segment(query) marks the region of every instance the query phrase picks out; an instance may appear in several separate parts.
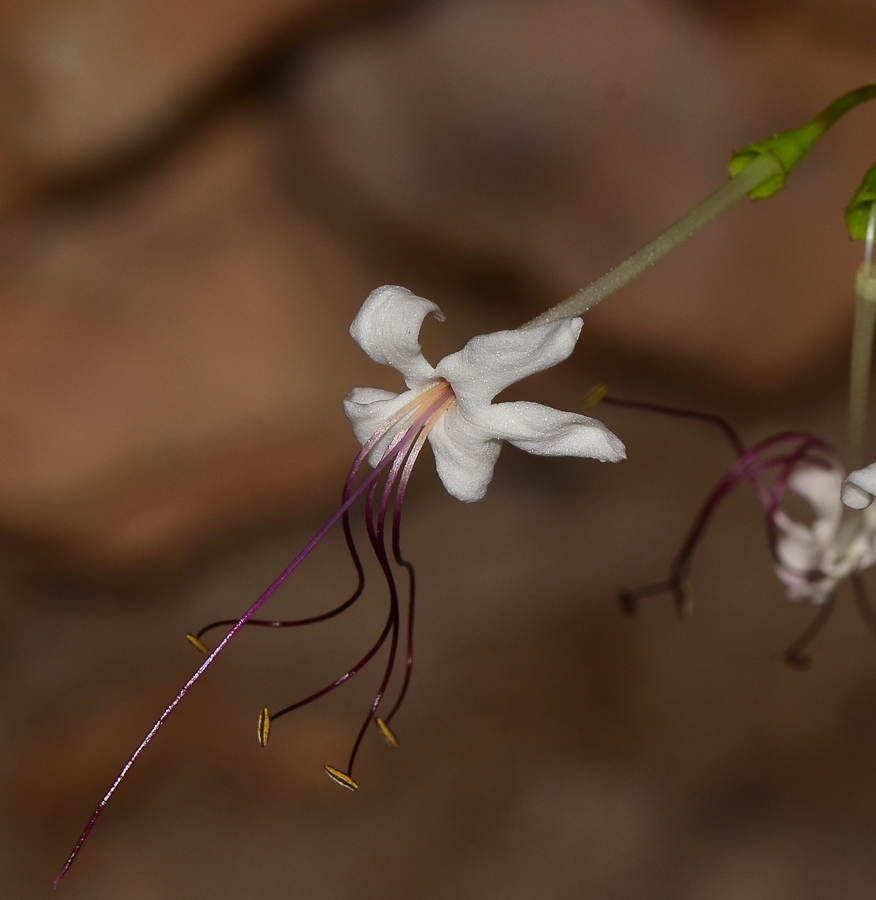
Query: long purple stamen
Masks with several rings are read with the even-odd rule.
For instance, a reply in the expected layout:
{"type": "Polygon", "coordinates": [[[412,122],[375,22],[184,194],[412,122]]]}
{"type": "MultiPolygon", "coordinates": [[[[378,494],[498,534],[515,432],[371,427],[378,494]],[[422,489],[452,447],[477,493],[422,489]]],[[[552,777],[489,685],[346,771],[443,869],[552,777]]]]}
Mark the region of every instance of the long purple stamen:
{"type": "Polygon", "coordinates": [[[720,417],[643,403],[612,400],[616,405],[711,421],[720,427],[737,452],[737,461],[709,495],[696,517],[681,548],[672,565],[667,580],[620,592],[621,607],[629,614],[635,612],[639,599],[667,592],[674,594],[680,615],[687,610],[688,602],[686,580],[694,552],[704,534],[706,526],[723,499],[738,486],[746,482],[752,485],[767,514],[768,537],[772,553],[776,557],[776,521],[779,507],[792,472],[801,463],[827,467],[839,464],[838,455],[827,443],[812,435],[801,432],[788,432],[773,436],[746,450],[734,429],[720,417]],[[768,453],[795,441],[799,445],[789,452],[763,459],[768,453]],[[777,468],[779,472],[771,487],[767,489],[762,480],[763,476],[777,468]],[[824,454],[829,460],[816,455],[813,451],[824,454]]]}
{"type": "MultiPolygon", "coordinates": [[[[185,696],[237,634],[255,615],[263,605],[298,567],[338,522],[343,520],[348,527],[346,520],[348,511],[355,501],[366,492],[372,497],[376,483],[383,473],[399,456],[408,453],[422,427],[447,403],[447,388],[438,385],[416,401],[411,403],[382,425],[365,444],[357,455],[344,486],[342,504],[293,560],[233,625],[225,636],[178,692],[133,753],[97,806],[54,882],[56,889],[69,870],[107,804],[140,756],[185,696]],[[398,439],[394,440],[368,476],[354,490],[353,481],[364,460],[389,430],[405,419],[414,417],[417,421],[398,439]],[[437,397],[432,401],[433,391],[437,397]]],[[[398,600],[394,595],[386,629],[391,627],[394,633],[391,660],[394,655],[398,628],[398,600]]],[[[340,607],[317,619],[327,618],[347,608],[359,595],[360,590],[340,607]]],[[[371,653],[360,665],[365,664],[385,641],[385,632],[371,653]]],[[[379,699],[379,695],[365,726],[370,721],[379,699]]],[[[340,682],[347,680],[356,672],[351,670],[340,682]]],[[[379,530],[382,537],[382,523],[379,530]]],[[[358,558],[353,550],[354,560],[358,558]]]]}
{"type": "Polygon", "coordinates": [[[390,613],[385,626],[378,639],[365,656],[350,669],[332,683],[304,699],[296,702],[271,715],[271,721],[300,708],[328,694],[354,676],[366,666],[383,645],[392,625],[392,613],[390,613]]]}
{"type": "Polygon", "coordinates": [[[407,629],[407,647],[404,679],[397,699],[384,721],[388,724],[398,711],[407,693],[412,675],[413,659],[414,621],[416,589],[416,578],[414,566],[402,556],[400,545],[400,528],[403,503],[407,487],[414,464],[427,438],[428,431],[424,428],[408,455],[396,494],[393,522],[392,543],[394,558],[399,565],[407,569],[409,578],[407,629]]]}
{"type": "MultiPolygon", "coordinates": [[[[396,415],[394,424],[401,423],[404,418],[415,419],[405,430],[397,432],[383,453],[393,457],[380,497],[380,502],[376,503],[378,481],[372,482],[367,493],[365,515],[368,537],[384,575],[390,597],[390,608],[385,626],[375,643],[364,657],[335,681],[306,698],[291,705],[270,716],[270,722],[326,695],[348,681],[368,664],[390,637],[390,646],[384,676],[365,719],[354,742],[346,772],[326,766],[331,777],[348,788],[355,789],[356,784],[352,777],[352,770],[359,748],[370,723],[374,719],[392,675],[397,657],[400,613],[396,583],[386,552],[385,539],[385,524],[390,502],[397,484],[404,484],[400,495],[396,492],[394,523],[397,519],[413,463],[432,425],[453,399],[451,390],[446,385],[432,391],[437,398],[424,415],[416,416],[411,413],[422,412],[423,403],[408,409],[407,415],[396,415]],[[406,448],[401,452],[393,452],[402,442],[406,448]]],[[[387,433],[385,428],[367,444],[357,463],[387,433]]],[[[378,720],[385,737],[395,743],[395,739],[382,720],[378,720]]],[[[352,482],[354,465],[346,490],[352,482]]],[[[397,532],[394,527],[394,537],[397,548],[397,532]]]]}
{"type": "Polygon", "coordinates": [[[747,450],[736,430],[724,419],[717,415],[646,402],[622,400],[607,395],[598,389],[597,401],[624,408],[708,422],[718,427],[727,439],[737,458],[736,463],[714,489],[702,507],[670,569],[669,577],[665,580],[620,592],[619,598],[625,613],[633,614],[640,599],[668,592],[675,596],[677,609],[680,615],[687,611],[690,601],[685,580],[690,567],[693,553],[702,538],[709,520],[725,496],[745,481],[751,483],[767,513],[768,536],[772,554],[776,556],[776,519],[779,506],[794,468],[802,462],[829,467],[831,463],[811,454],[811,450],[821,451],[840,464],[838,455],[827,443],[812,435],[799,432],[786,432],[767,439],[747,450]],[[792,441],[799,441],[800,445],[795,452],[775,457],[764,463],[759,461],[766,453],[792,441]],[[762,476],[780,465],[781,469],[770,489],[762,483],[762,476]]]}
{"type": "MultiPolygon", "coordinates": [[[[621,592],[619,599],[625,612],[632,614],[641,598],[669,592],[674,595],[679,613],[686,611],[689,601],[686,579],[691,566],[693,553],[703,536],[706,526],[720,503],[733,489],[746,482],[752,485],[765,511],[768,543],[774,562],[781,574],[817,582],[827,577],[819,570],[797,571],[779,556],[779,530],[783,523],[781,505],[794,473],[801,465],[842,471],[842,461],[838,453],[822,439],[804,432],[787,432],[772,436],[747,450],[733,428],[720,417],[648,403],[618,400],[604,396],[605,387],[593,391],[596,400],[628,408],[709,421],[719,426],[736,452],[736,462],[709,495],[696,517],[680,550],[673,562],[667,580],[621,592]],[[772,483],[764,483],[767,475],[772,476],[772,483]]],[[[836,605],[832,594],[821,606],[813,619],[784,655],[785,662],[798,667],[807,667],[810,659],[803,652],[823,628],[836,605]]],[[[870,631],[876,636],[876,613],[869,603],[860,571],[851,574],[856,604],[870,631]]]]}
{"type": "MultiPolygon", "coordinates": [[[[366,521],[369,538],[385,577],[391,600],[390,617],[387,625],[391,625],[390,647],[384,675],[353,745],[345,775],[350,779],[359,748],[369,725],[373,721],[393,674],[397,655],[400,619],[400,612],[396,582],[386,550],[385,537],[386,517],[395,488],[395,502],[393,522],[393,548],[395,559],[408,569],[409,575],[408,655],[405,679],[401,695],[386,720],[378,722],[385,736],[397,743],[385,724],[397,710],[409,683],[412,660],[414,586],[413,567],[401,557],[398,528],[404,496],[413,465],[432,427],[446,407],[453,401],[453,394],[448,389],[441,397],[436,410],[426,419],[419,419],[405,435],[417,434],[412,447],[403,454],[396,455],[387,477],[375,518],[374,505],[377,483],[371,485],[366,503],[366,521]]],[[[384,630],[380,644],[387,638],[384,630]]],[[[397,435],[390,447],[400,439],[397,435]]]]}
{"type": "MultiPolygon", "coordinates": [[[[393,573],[386,553],[384,537],[385,519],[391,493],[397,479],[402,462],[402,455],[398,454],[394,459],[388,475],[378,510],[376,525],[374,521],[374,501],[377,483],[371,485],[366,503],[366,520],[368,533],[376,556],[383,572],[390,595],[390,612],[387,626],[391,625],[390,647],[384,675],[367,714],[354,741],[347,767],[346,774],[351,777],[356,756],[367,729],[374,717],[391,678],[398,647],[399,621],[400,614],[397,589],[393,573]]],[[[408,433],[421,431],[422,424],[418,422],[408,433]]]]}
{"type": "Polygon", "coordinates": [[[799,462],[799,458],[795,453],[755,464],[751,458],[737,463],[718,484],[707,498],[696,517],[680,550],[670,568],[669,577],[665,580],[621,592],[620,599],[624,611],[631,615],[635,610],[638,600],[668,592],[675,594],[677,607],[680,614],[686,612],[685,580],[689,571],[694,551],[702,539],[707,525],[723,499],[737,487],[746,482],[751,482],[758,486],[760,477],[772,469],[786,464],[789,459],[799,462]]]}
{"type": "MultiPolygon", "coordinates": [[[[245,624],[251,626],[278,628],[300,627],[324,621],[334,617],[350,608],[361,595],[365,585],[364,572],[352,532],[349,517],[349,509],[342,514],[342,524],[347,546],[358,575],[358,582],[354,593],[344,602],[328,612],[302,619],[284,620],[249,619],[245,624]]],[[[406,408],[387,420],[363,446],[358,454],[347,476],[342,494],[342,503],[347,501],[356,475],[365,459],[372,449],[394,425],[411,415],[411,410],[406,408]]],[[[223,619],[208,624],[195,633],[194,637],[199,641],[207,633],[216,628],[235,624],[239,619],[223,619]]],[[[401,452],[393,460],[394,466],[398,456],[405,455],[401,452]]],[[[406,432],[402,432],[398,437],[403,437],[406,432]]],[[[392,444],[386,453],[391,453],[392,444]]]]}
{"type": "MultiPolygon", "coordinates": [[[[327,612],[306,618],[294,620],[277,620],[251,619],[246,622],[246,626],[254,626],[276,628],[288,628],[304,626],[328,620],[342,613],[351,607],[361,596],[364,590],[365,582],[364,571],[353,536],[349,520],[349,511],[342,515],[342,523],[345,539],[349,553],[357,572],[357,585],[350,597],[338,606],[327,612]]],[[[232,625],[238,621],[237,619],[223,619],[211,623],[201,628],[194,636],[197,641],[210,631],[220,627],[232,625]]]]}
{"type": "Polygon", "coordinates": [[[721,429],[727,438],[737,456],[745,454],[745,447],[734,428],[723,418],[714,414],[688,410],[664,405],[638,401],[621,400],[605,394],[599,402],[621,407],[643,411],[648,411],[671,416],[711,422],[721,429]]]}

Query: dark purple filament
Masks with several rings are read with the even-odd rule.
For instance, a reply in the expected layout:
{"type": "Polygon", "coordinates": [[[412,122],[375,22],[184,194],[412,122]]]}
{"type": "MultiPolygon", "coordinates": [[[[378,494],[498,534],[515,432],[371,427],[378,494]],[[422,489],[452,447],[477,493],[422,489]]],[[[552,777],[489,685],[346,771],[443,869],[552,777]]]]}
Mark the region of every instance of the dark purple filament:
{"type": "Polygon", "coordinates": [[[659,413],[676,417],[707,421],[714,424],[725,434],[738,458],[745,453],[745,447],[735,429],[725,420],[721,417],[713,414],[687,410],[646,402],[622,400],[606,395],[599,402],[626,408],[659,413]]]}
{"type": "MultiPolygon", "coordinates": [[[[344,486],[341,505],[303,549],[241,617],[212,623],[199,631],[197,638],[214,628],[228,624],[232,627],[178,692],[138,746],[97,806],[54,882],[56,889],[75,860],[103,810],[134,764],[185,696],[244,626],[251,624],[266,627],[295,627],[332,618],[350,607],[363,594],[364,572],[355,546],[349,521],[349,509],[358,498],[367,492],[366,517],[369,538],[389,586],[390,608],[386,624],[376,642],[360,661],[326,688],[274,715],[274,719],[325,695],[350,679],[366,665],[392,634],[389,658],[382,682],[354,745],[348,768],[350,772],[363,736],[374,716],[391,677],[397,649],[400,616],[397,592],[384,541],[385,520],[394,484],[398,483],[393,524],[393,552],[397,561],[408,569],[410,576],[408,659],[402,698],[410,678],[414,595],[413,568],[401,556],[398,536],[402,502],[414,461],[423,445],[422,434],[427,431],[454,398],[449,386],[445,385],[443,390],[432,389],[418,405],[412,404],[385,422],[363,446],[354,461],[344,486]],[[358,575],[358,585],[351,597],[327,613],[293,621],[254,620],[255,614],[338,522],[342,521],[346,540],[358,575]],[[370,453],[393,428],[399,429],[370,473],[357,487],[353,487],[358,472],[370,453]],[[387,478],[374,522],[374,500],[379,479],[388,470],[387,478]]],[[[401,696],[392,711],[398,708],[401,696]]]]}
{"type": "MultiPolygon", "coordinates": [[[[714,422],[724,432],[737,457],[736,462],[709,495],[697,515],[679,552],[673,562],[666,580],[621,592],[619,597],[623,611],[633,615],[640,599],[668,592],[674,596],[679,613],[686,611],[687,602],[685,586],[694,553],[712,516],[721,502],[732,490],[746,482],[752,485],[765,511],[768,542],[775,564],[786,572],[814,582],[826,576],[820,570],[796,571],[778,556],[778,533],[781,504],[793,473],[800,465],[842,470],[842,462],[836,451],[822,439],[804,432],[788,432],[772,436],[747,450],[733,428],[718,416],[647,403],[626,401],[605,397],[603,401],[622,407],[714,422]]],[[[819,608],[814,618],[784,654],[785,661],[799,668],[806,668],[810,661],[803,651],[821,631],[835,607],[834,597],[830,596],[819,608]]],[[[851,574],[855,602],[869,630],[876,636],[876,612],[869,602],[861,572],[851,574]]]]}
{"type": "MultiPolygon", "coordinates": [[[[377,640],[362,659],[332,683],[306,698],[282,709],[270,717],[272,721],[329,693],[346,682],[364,668],[390,638],[390,646],[384,675],[367,714],[354,742],[345,774],[351,777],[355,760],[368,726],[374,719],[392,676],[396,664],[401,615],[397,588],[393,571],[386,549],[385,534],[386,518],[394,493],[393,538],[393,555],[397,562],[409,571],[408,620],[408,647],[404,679],[399,698],[384,721],[388,722],[398,709],[407,690],[412,669],[413,616],[415,590],[414,569],[402,556],[399,545],[399,532],[404,496],[413,465],[423,445],[430,424],[419,421],[407,432],[401,433],[394,438],[387,452],[392,452],[395,445],[415,431],[417,436],[406,452],[395,455],[384,485],[379,504],[375,504],[378,482],[374,480],[369,489],[366,504],[366,525],[370,543],[383,572],[389,592],[390,606],[385,625],[377,640]]],[[[450,401],[445,394],[441,405],[450,401]]]]}
{"type": "MultiPolygon", "coordinates": [[[[619,596],[622,609],[628,614],[635,613],[640,599],[670,592],[675,599],[677,611],[682,615],[688,608],[685,586],[694,552],[704,535],[706,527],[723,499],[742,483],[751,484],[765,510],[768,540],[775,562],[787,568],[777,557],[777,521],[779,509],[793,471],[801,464],[829,468],[840,466],[837,452],[819,437],[803,432],[787,432],[770,437],[747,450],[735,429],[719,416],[655,404],[604,397],[602,402],[622,407],[711,422],[721,429],[738,459],[709,495],[697,515],[670,569],[667,579],[622,592],[619,596]],[[764,479],[768,475],[775,475],[769,487],[764,479]]],[[[818,573],[794,573],[816,578],[818,573]]]]}

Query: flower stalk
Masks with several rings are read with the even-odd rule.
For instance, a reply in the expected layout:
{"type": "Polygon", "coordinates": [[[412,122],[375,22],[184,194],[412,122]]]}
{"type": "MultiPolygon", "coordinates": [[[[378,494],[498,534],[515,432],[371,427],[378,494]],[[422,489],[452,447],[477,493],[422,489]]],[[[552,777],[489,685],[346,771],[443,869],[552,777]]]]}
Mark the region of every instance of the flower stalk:
{"type": "Polygon", "coordinates": [[[872,263],[874,236],[876,232],[876,203],[871,201],[865,240],[865,257],[857,272],[855,291],[856,302],[851,351],[850,376],[849,422],[847,452],[849,472],[864,467],[867,417],[868,411],[874,329],[876,325],[876,275],[872,263]]]}
{"type": "Polygon", "coordinates": [[[758,186],[776,176],[782,169],[772,156],[762,155],[726,183],[708,198],[631,256],[589,285],[525,324],[522,328],[532,328],[561,318],[581,315],[630,282],[699,232],[758,186]]]}
{"type": "MultiPolygon", "coordinates": [[[[592,283],[523,325],[524,330],[562,318],[581,315],[627,284],[692,237],[746,196],[756,199],[766,199],[781,190],[789,173],[804,157],[825,131],[847,112],[864,102],[876,98],[876,81],[849,92],[834,101],[805,126],[783,132],[767,140],[741,149],[732,156],[729,163],[730,180],[708,198],[638,251],[592,283]]],[[[864,181],[869,190],[876,187],[864,181]]]]}

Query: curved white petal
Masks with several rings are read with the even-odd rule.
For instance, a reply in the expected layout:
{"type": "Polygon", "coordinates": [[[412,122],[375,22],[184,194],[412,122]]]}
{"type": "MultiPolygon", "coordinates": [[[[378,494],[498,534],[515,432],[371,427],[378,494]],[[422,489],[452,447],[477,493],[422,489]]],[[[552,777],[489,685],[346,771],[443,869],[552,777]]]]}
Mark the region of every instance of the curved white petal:
{"type": "MultiPolygon", "coordinates": [[[[356,437],[360,444],[364,445],[384,423],[414,398],[418,392],[409,391],[399,394],[371,388],[355,388],[344,401],[344,412],[351,423],[356,437]]],[[[396,430],[391,428],[384,439],[379,440],[369,455],[369,462],[374,466],[380,459],[396,430]]]]}
{"type": "Polygon", "coordinates": [[[842,513],[840,490],[843,477],[841,470],[827,469],[812,466],[796,470],[789,481],[790,489],[808,501],[812,507],[816,517],[815,525],[822,521],[836,524],[842,513]]]}
{"type": "Polygon", "coordinates": [[[795,522],[779,510],[774,520],[782,533],[776,545],[776,554],[779,564],[777,572],[786,586],[791,599],[806,598],[817,604],[826,602],[840,581],[854,572],[868,568],[876,562],[876,506],[859,514],[843,509],[839,499],[842,471],[807,467],[794,473],[789,485],[812,505],[816,516],[810,526],[795,522]]]}
{"type": "Polygon", "coordinates": [[[776,573],[786,587],[789,599],[794,600],[807,599],[816,604],[824,603],[829,599],[842,575],[830,571],[830,567],[825,565],[825,548],[815,541],[807,528],[797,523],[791,523],[793,529],[777,542],[776,551],[778,562],[776,573]]]}
{"type": "MultiPolygon", "coordinates": [[[[625,458],[623,443],[599,422],[586,416],[554,410],[534,403],[491,404],[492,397],[518,380],[566,360],[576,345],[583,324],[580,318],[564,319],[530,329],[499,332],[472,338],[460,352],[447,356],[433,369],[422,355],[417,334],[427,314],[444,319],[437,306],[399,286],[383,286],[370,294],[350,328],[351,334],[372,359],[400,370],[410,390],[398,395],[376,390],[357,389],[345,400],[345,410],[361,443],[367,442],[400,409],[443,378],[452,385],[456,401],[435,422],[429,434],[439,476],[450,494],[468,503],[483,497],[504,439],[534,454],[579,456],[616,461],[625,458]]],[[[393,427],[368,456],[374,465],[398,429],[393,427]]]]}
{"type": "Polygon", "coordinates": [[[429,313],[442,322],[445,317],[436,304],[418,296],[403,287],[388,285],[373,290],[357,314],[350,328],[350,334],[371,359],[379,363],[394,367],[402,374],[408,387],[421,389],[437,379],[436,371],[423,357],[418,337],[423,320],[429,313]]]}
{"type": "Polygon", "coordinates": [[[537,403],[518,401],[491,405],[477,412],[474,422],[495,438],[508,441],[523,450],[536,455],[588,457],[604,461],[616,462],[625,459],[625,449],[623,443],[599,421],[583,415],[557,410],[537,403]]]}
{"type": "Polygon", "coordinates": [[[849,474],[843,483],[841,496],[843,504],[854,509],[865,509],[871,505],[876,495],[876,462],[862,469],[856,470],[849,474]]]}
{"type": "Polygon", "coordinates": [[[487,405],[500,391],[523,378],[551,367],[566,359],[573,351],[583,324],[580,318],[559,320],[529,329],[496,332],[472,338],[461,350],[442,359],[436,367],[436,372],[448,380],[453,387],[462,411],[467,415],[477,408],[487,405]]]}
{"type": "Polygon", "coordinates": [[[797,575],[802,576],[811,571],[818,570],[825,548],[813,539],[811,532],[807,527],[795,522],[790,522],[786,527],[785,533],[776,543],[776,556],[781,565],[797,575]]]}
{"type": "Polygon", "coordinates": [[[453,404],[432,429],[429,435],[438,474],[447,491],[453,496],[465,502],[473,502],[483,497],[492,477],[494,467],[501,448],[500,442],[463,416],[457,404],[453,404]]]}

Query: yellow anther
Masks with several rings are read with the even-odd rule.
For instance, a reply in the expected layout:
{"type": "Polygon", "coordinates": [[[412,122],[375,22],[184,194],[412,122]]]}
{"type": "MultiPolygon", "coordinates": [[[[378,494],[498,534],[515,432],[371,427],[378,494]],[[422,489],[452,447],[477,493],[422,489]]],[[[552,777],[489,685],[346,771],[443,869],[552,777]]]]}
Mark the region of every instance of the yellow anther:
{"type": "Polygon", "coordinates": [[[325,765],[324,767],[330,778],[342,786],[352,791],[358,790],[358,784],[347,774],[329,765],[325,765]]]}
{"type": "Polygon", "coordinates": [[[193,646],[206,655],[208,655],[210,652],[209,648],[197,637],[191,634],[186,635],[187,638],[193,646]]]}
{"type": "Polygon", "coordinates": [[[399,745],[398,740],[385,721],[382,718],[378,717],[374,720],[376,725],[380,731],[387,744],[398,749],[399,745]]]}
{"type": "Polygon", "coordinates": [[[258,724],[258,740],[261,746],[267,746],[270,729],[270,718],[268,708],[263,708],[259,715],[258,724]]]}
{"type": "Polygon", "coordinates": [[[588,391],[584,398],[584,406],[591,407],[598,405],[608,393],[608,385],[601,383],[596,385],[588,391]]]}

